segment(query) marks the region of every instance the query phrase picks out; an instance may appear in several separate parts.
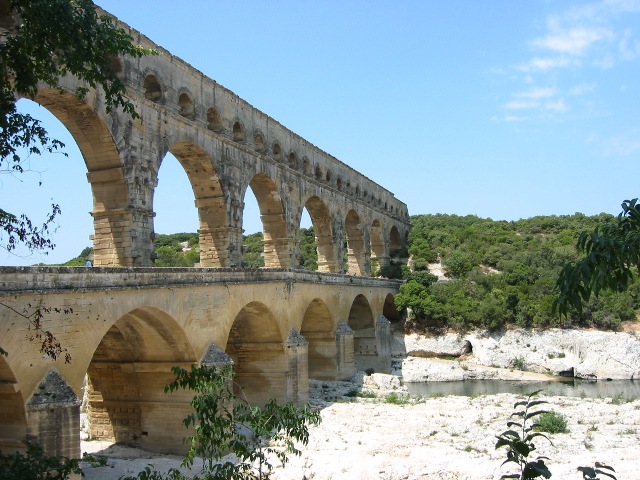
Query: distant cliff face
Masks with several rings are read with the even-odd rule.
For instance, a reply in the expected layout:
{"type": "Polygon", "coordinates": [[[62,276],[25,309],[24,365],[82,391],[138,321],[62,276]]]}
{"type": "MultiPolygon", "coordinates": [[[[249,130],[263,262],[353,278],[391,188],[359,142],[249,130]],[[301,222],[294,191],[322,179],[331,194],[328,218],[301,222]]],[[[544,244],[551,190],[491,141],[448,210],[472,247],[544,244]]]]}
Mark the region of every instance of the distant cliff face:
{"type": "MultiPolygon", "coordinates": [[[[408,335],[404,337],[404,349],[408,358],[454,356],[461,360],[459,368],[440,369],[429,378],[432,380],[456,380],[466,378],[466,373],[475,365],[513,370],[517,370],[588,379],[640,379],[640,333],[635,331],[619,332],[608,332],[588,330],[571,330],[551,329],[545,331],[513,330],[497,333],[477,331],[467,334],[453,333],[437,336],[408,335]]],[[[416,370],[417,364],[409,368],[402,368],[406,381],[425,381],[416,370]]],[[[495,374],[487,372],[487,378],[496,378],[495,374]]],[[[397,348],[395,354],[402,353],[397,348]]]]}

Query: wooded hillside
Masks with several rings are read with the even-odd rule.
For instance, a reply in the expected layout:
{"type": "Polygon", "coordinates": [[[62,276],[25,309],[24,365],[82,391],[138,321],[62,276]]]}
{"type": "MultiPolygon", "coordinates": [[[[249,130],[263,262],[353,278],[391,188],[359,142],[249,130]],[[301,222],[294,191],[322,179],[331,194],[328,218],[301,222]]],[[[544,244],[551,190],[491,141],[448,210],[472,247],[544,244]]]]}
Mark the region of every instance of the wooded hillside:
{"type": "Polygon", "coordinates": [[[396,298],[397,306],[411,308],[414,317],[408,325],[418,328],[429,326],[448,326],[458,328],[481,327],[497,329],[510,324],[525,327],[571,326],[595,326],[601,328],[617,328],[622,321],[635,319],[640,303],[640,285],[636,277],[626,292],[602,293],[598,299],[592,298],[585,308],[581,319],[575,313],[563,319],[552,314],[556,280],[563,265],[577,258],[575,244],[579,233],[614,220],[612,215],[587,216],[578,213],[568,216],[540,216],[518,221],[495,221],[474,216],[438,215],[420,215],[412,217],[409,252],[414,273],[405,270],[404,276],[408,280],[396,298]],[[435,282],[435,278],[425,274],[430,264],[441,262],[448,279],[435,282]]]}

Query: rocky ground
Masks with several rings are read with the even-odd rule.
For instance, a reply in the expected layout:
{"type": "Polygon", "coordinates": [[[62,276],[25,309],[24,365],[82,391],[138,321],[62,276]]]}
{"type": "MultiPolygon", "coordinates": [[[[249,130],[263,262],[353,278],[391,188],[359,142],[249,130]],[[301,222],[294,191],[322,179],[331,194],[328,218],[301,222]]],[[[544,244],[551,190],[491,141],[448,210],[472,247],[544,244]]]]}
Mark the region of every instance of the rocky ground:
{"type": "MultiPolygon", "coordinates": [[[[322,423],[310,430],[310,441],[300,457],[294,457],[284,469],[278,468],[273,477],[278,480],[423,479],[497,479],[509,469],[500,465],[505,458],[505,450],[495,450],[495,436],[504,430],[513,405],[520,397],[509,394],[475,397],[448,396],[436,398],[403,400],[403,388],[397,376],[373,375],[357,382],[311,382],[312,404],[321,410],[322,423]],[[354,392],[366,392],[375,398],[353,397],[354,392]]],[[[565,415],[569,425],[569,433],[551,435],[553,445],[540,438],[536,443],[537,454],[549,457],[547,463],[556,479],[582,478],[576,467],[593,465],[597,460],[614,466],[619,480],[640,479],[640,448],[640,399],[586,399],[566,397],[549,397],[549,408],[565,415]]],[[[149,464],[163,471],[180,463],[180,457],[162,456],[118,445],[110,446],[96,442],[83,442],[83,450],[106,458],[106,466],[85,465],[85,479],[90,480],[114,480],[123,475],[132,475],[149,464]]]]}

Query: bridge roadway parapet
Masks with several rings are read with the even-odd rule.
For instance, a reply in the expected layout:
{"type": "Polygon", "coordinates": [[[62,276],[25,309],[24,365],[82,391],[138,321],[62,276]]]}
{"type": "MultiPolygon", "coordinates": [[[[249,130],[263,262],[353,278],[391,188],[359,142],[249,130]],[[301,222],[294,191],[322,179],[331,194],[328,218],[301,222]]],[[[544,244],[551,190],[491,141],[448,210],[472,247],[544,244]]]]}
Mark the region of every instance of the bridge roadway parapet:
{"type": "Polygon", "coordinates": [[[79,456],[80,406],[84,398],[92,436],[99,439],[126,442],[155,451],[179,452],[183,449],[181,420],[189,411],[189,395],[163,395],[162,388],[172,379],[170,368],[175,365],[186,367],[212,357],[232,365],[236,380],[252,403],[261,404],[272,398],[302,402],[308,400],[308,379],[335,380],[351,378],[356,370],[390,371],[390,322],[400,318],[393,301],[401,282],[386,279],[284,269],[79,267],[1,267],[0,274],[0,347],[9,353],[0,357],[0,450],[17,449],[26,438],[36,438],[48,453],[79,456]],[[55,360],[40,352],[41,338],[34,338],[33,321],[39,315],[42,330],[52,333],[64,352],[55,360]],[[64,362],[64,353],[70,354],[71,363],[64,362]]]}
{"type": "Polygon", "coordinates": [[[77,290],[150,288],[180,286],[203,286],[217,284],[231,285],[236,284],[287,282],[316,283],[335,285],[350,285],[356,287],[368,287],[397,289],[402,282],[394,279],[355,276],[346,274],[336,274],[314,271],[278,268],[243,269],[232,268],[132,267],[58,267],[40,266],[38,267],[0,267],[0,295],[12,292],[40,292],[56,290],[77,290]]]}

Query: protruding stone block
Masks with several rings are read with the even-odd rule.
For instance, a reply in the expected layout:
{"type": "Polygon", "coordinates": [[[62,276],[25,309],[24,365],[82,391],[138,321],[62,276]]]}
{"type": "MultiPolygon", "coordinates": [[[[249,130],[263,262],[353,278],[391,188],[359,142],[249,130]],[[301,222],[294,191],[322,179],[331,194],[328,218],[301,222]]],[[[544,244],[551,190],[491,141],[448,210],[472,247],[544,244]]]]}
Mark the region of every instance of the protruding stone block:
{"type": "Polygon", "coordinates": [[[52,370],[43,379],[27,404],[27,412],[30,434],[34,436],[37,442],[48,456],[64,456],[70,458],[80,458],[81,453],[80,446],[80,409],[81,401],[56,370],[52,370]]]}
{"type": "Polygon", "coordinates": [[[287,362],[287,398],[292,401],[298,404],[303,404],[309,400],[308,369],[308,343],[298,331],[292,328],[285,342],[287,362]]]}
{"type": "Polygon", "coordinates": [[[344,321],[340,320],[337,325],[336,330],[336,347],[337,365],[338,369],[337,374],[338,380],[348,380],[352,378],[356,371],[354,351],[354,332],[344,321]]]}

